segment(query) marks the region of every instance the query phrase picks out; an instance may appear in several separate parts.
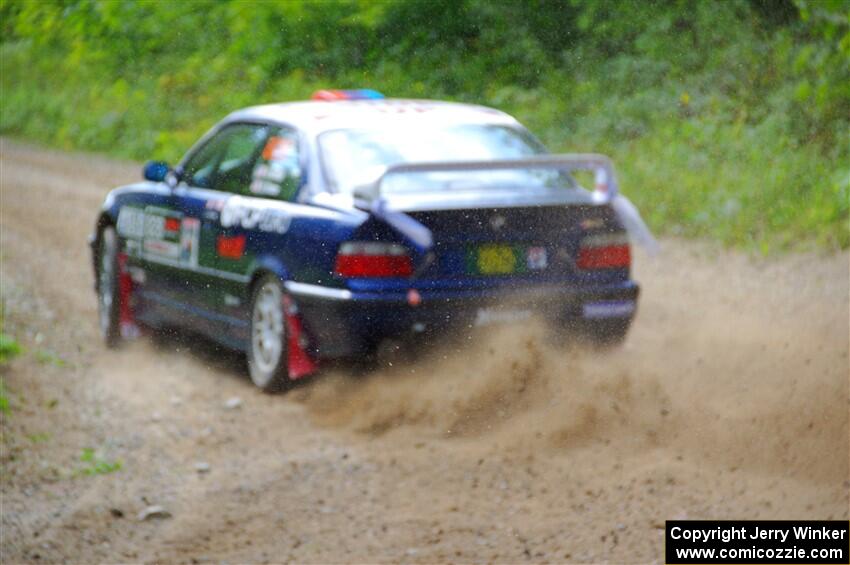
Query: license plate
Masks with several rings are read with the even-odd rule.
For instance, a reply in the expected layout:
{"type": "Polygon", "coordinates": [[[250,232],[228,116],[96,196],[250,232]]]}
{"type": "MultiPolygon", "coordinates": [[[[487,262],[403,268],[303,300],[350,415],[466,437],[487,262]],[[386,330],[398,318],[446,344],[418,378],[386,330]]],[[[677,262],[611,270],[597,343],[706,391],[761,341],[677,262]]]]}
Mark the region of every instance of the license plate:
{"type": "Polygon", "coordinates": [[[532,314],[532,310],[505,309],[491,308],[482,308],[477,310],[476,317],[474,323],[475,326],[483,326],[495,324],[513,323],[525,321],[531,318],[532,314]]]}
{"type": "Polygon", "coordinates": [[[493,244],[480,246],[475,254],[475,270],[480,274],[488,275],[509,274],[513,273],[517,271],[517,256],[513,247],[507,245],[493,244]]]}

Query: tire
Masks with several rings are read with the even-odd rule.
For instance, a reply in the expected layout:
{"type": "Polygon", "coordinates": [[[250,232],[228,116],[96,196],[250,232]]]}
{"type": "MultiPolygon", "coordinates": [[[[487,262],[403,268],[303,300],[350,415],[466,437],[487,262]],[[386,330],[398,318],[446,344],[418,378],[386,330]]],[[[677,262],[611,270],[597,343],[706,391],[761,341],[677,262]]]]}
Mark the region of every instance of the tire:
{"type": "Polygon", "coordinates": [[[287,342],[287,327],[283,304],[283,287],[276,276],[266,275],[259,279],[253,287],[250,310],[250,332],[247,356],[250,378],[256,386],[266,392],[282,392],[292,387],[294,383],[289,377],[287,342]]]}
{"type": "Polygon", "coordinates": [[[115,229],[111,226],[106,226],[99,235],[97,282],[98,306],[100,331],[107,347],[112,348],[117,347],[121,340],[119,317],[120,313],[118,259],[118,241],[115,229]]]}

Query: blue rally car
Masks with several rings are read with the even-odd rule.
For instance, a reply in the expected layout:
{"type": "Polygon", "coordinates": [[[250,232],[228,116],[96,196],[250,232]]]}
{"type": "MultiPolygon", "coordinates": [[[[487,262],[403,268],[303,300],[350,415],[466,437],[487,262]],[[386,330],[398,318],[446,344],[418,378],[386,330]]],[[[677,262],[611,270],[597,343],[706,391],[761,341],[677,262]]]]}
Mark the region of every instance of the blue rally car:
{"type": "Polygon", "coordinates": [[[246,353],[252,381],[264,390],[280,390],[316,370],[322,359],[367,357],[386,341],[445,336],[491,322],[519,322],[535,313],[546,317],[555,329],[575,329],[607,344],[623,340],[636,310],[638,286],[630,277],[631,252],[625,226],[644,228],[635,210],[618,192],[611,162],[599,155],[552,155],[511,116],[486,107],[434,101],[385,99],[375,91],[318,91],[312,101],[260,106],[236,111],[214,126],[173,169],[161,161],[146,164],[143,182],[109,192],[91,236],[101,331],[110,347],[139,332],[138,327],[185,327],[246,353]],[[571,173],[583,169],[594,174],[595,187],[582,189],[571,173]]]}

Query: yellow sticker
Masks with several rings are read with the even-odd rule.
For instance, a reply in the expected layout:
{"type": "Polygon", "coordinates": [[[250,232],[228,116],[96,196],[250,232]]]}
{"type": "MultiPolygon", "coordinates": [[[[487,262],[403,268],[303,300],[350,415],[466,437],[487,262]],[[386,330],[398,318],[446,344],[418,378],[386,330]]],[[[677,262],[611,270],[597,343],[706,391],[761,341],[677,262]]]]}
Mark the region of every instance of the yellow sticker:
{"type": "Polygon", "coordinates": [[[484,245],[479,250],[477,260],[477,265],[479,273],[484,274],[509,274],[515,272],[516,268],[516,257],[512,247],[505,245],[484,245]]]}

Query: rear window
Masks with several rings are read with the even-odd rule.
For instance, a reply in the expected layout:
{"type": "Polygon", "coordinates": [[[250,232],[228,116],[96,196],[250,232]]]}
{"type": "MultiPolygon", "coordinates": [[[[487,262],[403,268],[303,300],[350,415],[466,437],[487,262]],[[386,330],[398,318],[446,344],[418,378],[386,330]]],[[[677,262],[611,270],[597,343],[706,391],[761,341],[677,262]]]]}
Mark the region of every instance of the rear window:
{"type": "MultiPolygon", "coordinates": [[[[497,125],[470,124],[416,129],[404,128],[364,129],[345,129],[326,132],[318,138],[323,162],[331,185],[336,192],[352,193],[355,188],[375,182],[388,166],[401,163],[422,163],[444,161],[477,161],[518,159],[546,153],[546,149],[531,134],[520,128],[497,125]]],[[[574,180],[558,171],[517,169],[504,171],[421,172],[390,175],[382,185],[382,191],[395,194],[440,191],[460,191],[465,189],[488,190],[531,190],[538,188],[575,187],[574,180]]]]}

